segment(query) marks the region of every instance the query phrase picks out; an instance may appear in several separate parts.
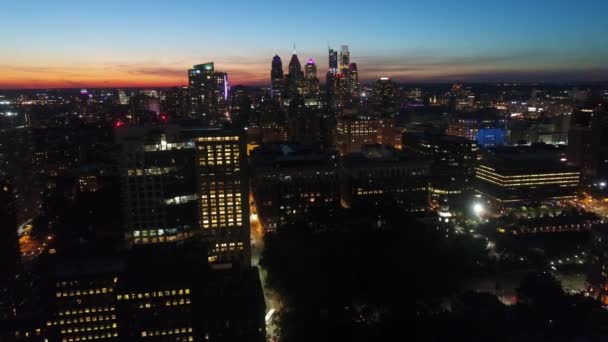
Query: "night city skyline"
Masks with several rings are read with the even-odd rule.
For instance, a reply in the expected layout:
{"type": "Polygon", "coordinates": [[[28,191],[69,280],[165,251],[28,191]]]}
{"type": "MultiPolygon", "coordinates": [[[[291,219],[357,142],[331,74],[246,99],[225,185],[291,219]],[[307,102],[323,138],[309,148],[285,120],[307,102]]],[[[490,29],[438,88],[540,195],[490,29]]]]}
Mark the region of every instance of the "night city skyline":
{"type": "Polygon", "coordinates": [[[230,84],[264,85],[268,83],[268,66],[275,53],[288,60],[295,42],[300,60],[315,59],[321,72],[327,69],[326,48],[348,44],[355,53],[363,83],[385,75],[403,83],[426,82],[598,82],[608,80],[608,69],[603,62],[608,57],[607,26],[600,15],[608,8],[607,4],[589,0],[574,3],[563,1],[512,1],[501,3],[472,0],[459,2],[433,1],[424,3],[389,1],[379,7],[362,1],[335,3],[335,10],[325,10],[322,2],[310,1],[297,8],[280,2],[270,1],[252,3],[245,1],[217,4],[211,9],[195,2],[166,3],[151,1],[144,8],[133,2],[108,1],[101,3],[67,1],[31,4],[20,2],[5,5],[4,13],[12,13],[0,24],[3,52],[0,56],[0,88],[147,87],[187,85],[187,76],[184,69],[193,64],[214,61],[219,69],[230,73],[230,84]],[[338,15],[340,9],[348,9],[344,16],[338,15]]]}
{"type": "Polygon", "coordinates": [[[608,341],[608,38],[608,0],[443,0],[225,1],[176,0],[32,1],[4,1],[0,18],[0,342],[323,342],[430,341],[553,342],[608,341]]]}

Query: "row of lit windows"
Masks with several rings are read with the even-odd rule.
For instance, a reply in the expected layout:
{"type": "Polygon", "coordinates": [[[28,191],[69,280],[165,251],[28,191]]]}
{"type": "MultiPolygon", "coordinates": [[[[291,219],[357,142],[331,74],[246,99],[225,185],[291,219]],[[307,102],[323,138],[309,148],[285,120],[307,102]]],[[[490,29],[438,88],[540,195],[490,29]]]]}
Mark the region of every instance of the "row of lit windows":
{"type": "Polygon", "coordinates": [[[120,300],[140,299],[156,297],[163,297],[181,295],[190,295],[190,288],[185,289],[176,289],[170,290],[156,291],[141,293],[134,293],[121,295],[117,295],[117,299],[120,300]]]}
{"type": "Polygon", "coordinates": [[[85,290],[78,290],[66,292],[58,292],[56,293],[56,297],[67,297],[84,295],[105,294],[109,292],[113,292],[114,288],[107,288],[103,287],[105,288],[100,288],[85,290]]]}
{"type": "Polygon", "coordinates": [[[492,172],[488,171],[484,169],[480,169],[476,172],[487,175],[494,178],[499,181],[508,182],[519,182],[529,180],[542,180],[565,179],[579,179],[581,173],[565,173],[543,174],[517,175],[518,176],[505,176],[492,172]]]}
{"type": "MultiPolygon", "coordinates": [[[[82,317],[76,317],[69,319],[61,319],[52,322],[52,325],[60,325],[72,324],[90,322],[95,322],[108,321],[115,320],[117,315],[113,314],[111,315],[90,316],[82,317]]],[[[51,324],[46,323],[48,324],[46,325],[51,325],[51,324]]]]}
{"type": "Polygon", "coordinates": [[[579,182],[578,178],[574,180],[566,179],[560,181],[556,180],[540,181],[534,181],[511,183],[498,182],[492,179],[486,175],[477,174],[476,177],[483,180],[497,185],[503,187],[524,187],[542,185],[563,185],[578,186],[579,182]]]}
{"type": "Polygon", "coordinates": [[[72,342],[83,341],[100,340],[118,337],[118,334],[115,332],[109,332],[107,333],[103,334],[98,334],[83,336],[66,338],[62,338],[62,342],[72,342]]]}
{"type": "Polygon", "coordinates": [[[117,329],[117,324],[115,323],[104,325],[97,325],[82,327],[78,327],[63,329],[61,329],[61,334],[65,335],[66,334],[78,333],[83,332],[89,332],[103,330],[117,329]]]}
{"type": "Polygon", "coordinates": [[[170,334],[190,333],[194,332],[193,331],[192,327],[184,327],[180,328],[176,328],[165,330],[146,331],[142,331],[141,334],[142,337],[151,336],[156,336],[170,334]]]}
{"type": "Polygon", "coordinates": [[[197,141],[202,142],[212,142],[231,141],[239,141],[239,137],[237,136],[225,136],[221,137],[201,137],[197,138],[197,141]]]}
{"type": "Polygon", "coordinates": [[[59,316],[66,315],[66,316],[73,315],[87,313],[106,312],[113,311],[116,309],[113,307],[93,307],[91,308],[87,308],[81,309],[83,308],[76,310],[77,309],[63,311],[59,312],[59,316]]]}

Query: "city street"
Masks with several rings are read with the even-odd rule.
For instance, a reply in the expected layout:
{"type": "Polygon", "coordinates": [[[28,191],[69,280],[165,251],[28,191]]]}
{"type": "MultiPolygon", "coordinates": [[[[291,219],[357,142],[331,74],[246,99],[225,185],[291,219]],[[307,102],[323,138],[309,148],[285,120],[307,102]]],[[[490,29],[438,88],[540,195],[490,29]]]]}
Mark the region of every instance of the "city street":
{"type": "Polygon", "coordinates": [[[249,201],[250,207],[250,226],[252,257],[252,265],[258,269],[259,274],[264,294],[266,306],[266,328],[268,340],[274,342],[279,341],[279,330],[277,324],[277,318],[280,314],[281,302],[277,294],[268,287],[266,282],[267,278],[267,274],[264,268],[259,263],[264,247],[264,231],[261,223],[259,217],[253,196],[250,191],[249,201]]]}

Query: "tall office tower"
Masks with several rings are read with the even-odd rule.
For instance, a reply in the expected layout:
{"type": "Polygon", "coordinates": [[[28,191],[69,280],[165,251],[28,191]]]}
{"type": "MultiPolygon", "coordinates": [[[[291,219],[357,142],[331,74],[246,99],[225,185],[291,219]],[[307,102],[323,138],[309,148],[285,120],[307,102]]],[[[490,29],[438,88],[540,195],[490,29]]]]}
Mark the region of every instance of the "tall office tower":
{"type": "Polygon", "coordinates": [[[342,45],[340,50],[339,57],[339,74],[341,74],[345,83],[346,91],[346,97],[344,100],[344,106],[350,98],[350,69],[350,53],[347,45],[342,45]]]}
{"type": "Polygon", "coordinates": [[[303,92],[303,87],[304,75],[302,71],[302,68],[295,50],[294,51],[290,61],[288,69],[289,72],[287,76],[287,95],[290,100],[300,96],[303,92]]]}
{"type": "Polygon", "coordinates": [[[280,103],[284,87],[284,76],[282,63],[281,58],[277,55],[275,55],[272,60],[271,75],[271,87],[272,91],[271,95],[273,99],[277,99],[280,103]]]}
{"type": "Polygon", "coordinates": [[[338,52],[332,48],[328,48],[329,64],[329,71],[335,74],[338,72],[338,52]]]}
{"type": "Polygon", "coordinates": [[[306,99],[307,103],[311,100],[315,101],[318,100],[319,92],[319,81],[316,74],[317,70],[316,64],[312,58],[309,58],[305,66],[305,81],[304,79],[305,84],[304,89],[304,98],[306,99]]]}
{"type": "Polygon", "coordinates": [[[236,261],[249,266],[250,255],[247,164],[246,159],[246,140],[244,134],[218,129],[206,129],[194,127],[183,127],[175,125],[157,126],[152,125],[116,129],[117,142],[122,146],[121,165],[120,169],[124,202],[126,239],[130,245],[163,244],[185,240],[201,233],[207,241],[211,262],[225,262],[236,261]]]}
{"type": "Polygon", "coordinates": [[[4,176],[0,180],[0,321],[6,320],[12,318],[14,314],[14,307],[16,300],[14,291],[16,287],[16,278],[20,259],[17,232],[17,225],[15,207],[15,195],[13,186],[4,176]]]}
{"type": "Polygon", "coordinates": [[[337,108],[336,83],[336,77],[338,73],[338,52],[333,49],[328,47],[328,63],[329,61],[328,70],[326,76],[326,93],[327,97],[326,100],[330,108],[337,108]]]}
{"type": "Polygon", "coordinates": [[[390,77],[380,77],[377,81],[372,84],[371,93],[369,97],[369,103],[370,109],[375,115],[384,116],[395,116],[399,107],[399,89],[397,84],[392,81],[390,77]]]}
{"type": "Polygon", "coordinates": [[[346,74],[349,72],[350,58],[350,53],[347,45],[342,45],[340,50],[339,57],[339,65],[338,65],[340,74],[341,73],[346,74]]]}
{"type": "Polygon", "coordinates": [[[194,67],[188,71],[189,76],[190,116],[193,118],[199,119],[208,126],[215,127],[221,126],[222,123],[227,120],[226,114],[228,93],[229,85],[226,73],[214,71],[214,62],[192,66],[194,67]]]}
{"type": "Polygon", "coordinates": [[[183,118],[187,116],[188,104],[188,89],[180,87],[174,87],[164,91],[163,96],[161,102],[161,113],[167,115],[171,118],[183,118]]]}
{"type": "Polygon", "coordinates": [[[348,79],[346,75],[340,73],[335,75],[334,82],[334,93],[336,108],[341,108],[345,107],[348,103],[350,98],[349,89],[348,79]]]}
{"type": "Polygon", "coordinates": [[[151,126],[117,128],[115,133],[118,144],[122,147],[120,170],[124,213],[126,241],[131,245],[165,243],[171,243],[189,238],[199,231],[197,209],[196,174],[194,152],[194,139],[202,130],[183,131],[177,126],[151,126]]]}
{"type": "Polygon", "coordinates": [[[209,130],[202,136],[196,138],[196,152],[200,224],[209,244],[209,262],[214,263],[227,263],[234,262],[244,265],[250,265],[251,255],[250,247],[248,186],[246,147],[246,137],[243,132],[234,132],[222,130],[209,130]]]}
{"type": "Polygon", "coordinates": [[[360,87],[358,76],[357,65],[356,63],[350,63],[349,66],[349,83],[351,96],[355,97],[359,97],[360,87]]]}

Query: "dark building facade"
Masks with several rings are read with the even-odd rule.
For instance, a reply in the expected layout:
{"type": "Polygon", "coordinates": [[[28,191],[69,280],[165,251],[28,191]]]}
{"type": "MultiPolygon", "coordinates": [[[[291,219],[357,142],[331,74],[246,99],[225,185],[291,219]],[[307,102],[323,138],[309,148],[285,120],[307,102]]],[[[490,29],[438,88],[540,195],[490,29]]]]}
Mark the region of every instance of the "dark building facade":
{"type": "Polygon", "coordinates": [[[596,224],[592,228],[590,248],[589,263],[587,278],[588,289],[591,296],[599,301],[604,305],[608,305],[608,224],[596,224]]]}
{"type": "Polygon", "coordinates": [[[303,217],[314,208],[321,207],[331,210],[339,208],[340,202],[338,171],[338,157],[337,152],[322,151],[318,149],[305,147],[294,144],[277,143],[261,145],[251,156],[252,188],[254,198],[263,227],[268,231],[274,231],[281,225],[296,217],[303,217]]]}
{"type": "Polygon", "coordinates": [[[568,161],[580,166],[583,173],[584,178],[593,181],[604,181],[608,180],[608,113],[604,111],[581,110],[572,114],[570,128],[568,135],[568,161]]]}
{"type": "Polygon", "coordinates": [[[360,152],[347,155],[342,158],[340,171],[341,177],[342,196],[341,201],[343,207],[351,207],[357,204],[382,205],[384,203],[395,203],[410,212],[418,212],[425,211],[429,205],[428,184],[430,173],[430,161],[423,156],[410,152],[401,151],[387,145],[376,144],[364,146],[360,152]]]}
{"type": "Polygon", "coordinates": [[[428,156],[432,159],[430,186],[430,192],[432,199],[438,202],[444,197],[455,197],[464,191],[473,187],[473,182],[475,178],[475,169],[478,149],[476,142],[460,137],[450,136],[426,131],[424,132],[407,132],[403,133],[403,148],[428,156]]]}

